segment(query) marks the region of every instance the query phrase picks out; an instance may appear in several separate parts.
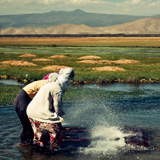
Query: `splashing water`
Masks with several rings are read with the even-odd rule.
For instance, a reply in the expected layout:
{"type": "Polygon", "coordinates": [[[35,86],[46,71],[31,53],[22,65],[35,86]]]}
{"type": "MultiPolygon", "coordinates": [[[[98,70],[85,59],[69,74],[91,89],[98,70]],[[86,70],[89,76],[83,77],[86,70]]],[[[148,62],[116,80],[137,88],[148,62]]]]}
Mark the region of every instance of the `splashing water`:
{"type": "MultiPolygon", "coordinates": [[[[65,160],[63,159],[72,160],[74,159],[79,160],[107,160],[111,159],[118,160],[129,160],[134,159],[149,160],[153,159],[158,160],[160,152],[160,135],[159,137],[160,130],[159,125],[160,115],[159,117],[160,109],[159,105],[160,99],[159,84],[145,84],[134,89],[134,94],[128,94],[129,90],[127,84],[127,90],[126,95],[121,96],[113,95],[114,99],[112,101],[112,97],[108,99],[101,99],[101,97],[94,93],[94,87],[91,93],[86,95],[82,87],[75,90],[82,91],[83,95],[78,93],[77,101],[73,99],[73,102],[64,103],[64,112],[66,113],[63,125],[74,127],[74,126],[87,128],[91,134],[89,134],[89,143],[81,142],[70,143],[76,145],[72,147],[69,142],[64,149],[64,153],[63,151],[53,155],[46,155],[32,152],[30,146],[23,146],[17,147],[17,145],[20,141],[19,134],[22,128],[15,112],[13,106],[0,107],[1,127],[1,140],[0,159],[34,159],[48,159],[46,160],[54,159],[65,160]],[[145,133],[140,130],[144,129],[148,137],[149,146],[146,145],[143,140],[145,133]],[[126,145],[124,139],[126,137],[129,138],[132,137],[126,145]],[[136,140],[143,143],[136,146],[136,140]],[[95,94],[96,98],[91,96],[95,94]]],[[[87,134],[79,133],[74,137],[87,137],[87,134]]],[[[123,86],[124,90],[126,89],[124,85],[123,86]]],[[[116,84],[116,91],[118,89],[116,84]]]]}
{"type": "Polygon", "coordinates": [[[114,114],[110,108],[110,104],[104,105],[106,104],[102,104],[102,102],[97,104],[89,102],[90,103],[85,103],[85,106],[83,103],[77,104],[74,106],[70,106],[70,108],[67,108],[67,112],[73,112],[74,109],[74,114],[69,117],[65,117],[69,120],[67,125],[71,124],[76,126],[77,125],[86,126],[84,127],[90,128],[91,135],[90,140],[91,138],[91,143],[88,147],[82,148],[80,148],[79,152],[86,154],[102,155],[115,154],[120,150],[121,150],[126,147],[124,146],[126,145],[124,137],[129,135],[131,133],[124,133],[121,129],[119,125],[117,117],[114,114]],[[74,122],[73,119],[77,119],[74,122]]]}
{"type": "Polygon", "coordinates": [[[93,128],[91,132],[91,143],[87,148],[83,148],[81,151],[86,154],[104,154],[102,155],[111,154],[116,154],[119,150],[124,148],[126,144],[124,138],[126,136],[128,136],[128,134],[122,132],[118,127],[112,126],[97,126],[93,128]]]}
{"type": "Polygon", "coordinates": [[[116,108],[120,109],[121,101],[118,104],[117,101],[113,101],[109,99],[99,100],[97,99],[101,99],[101,95],[97,95],[96,99],[94,96],[94,92],[90,92],[90,94],[85,94],[85,91],[83,94],[79,94],[77,98],[78,100],[80,100],[75,103],[65,103],[65,107],[64,107],[66,115],[65,114],[65,119],[66,121],[62,124],[69,126],[76,126],[85,127],[89,130],[91,135],[90,135],[89,139],[91,140],[90,144],[86,147],[81,147],[78,149],[78,153],[79,152],[86,155],[112,155],[116,155],[121,152],[135,151],[139,150],[137,148],[138,146],[140,150],[144,150],[148,148],[142,145],[137,144],[136,143],[136,137],[138,142],[144,142],[143,141],[143,137],[141,137],[139,132],[137,136],[134,131],[126,129],[124,126],[126,122],[122,122],[121,118],[123,118],[120,116],[123,116],[123,112],[117,112],[116,108]],[[134,137],[133,138],[133,144],[132,142],[130,138],[134,137]],[[127,137],[129,138],[126,140],[126,136],[127,137]],[[128,140],[128,143],[126,143],[127,140],[128,140]]]}

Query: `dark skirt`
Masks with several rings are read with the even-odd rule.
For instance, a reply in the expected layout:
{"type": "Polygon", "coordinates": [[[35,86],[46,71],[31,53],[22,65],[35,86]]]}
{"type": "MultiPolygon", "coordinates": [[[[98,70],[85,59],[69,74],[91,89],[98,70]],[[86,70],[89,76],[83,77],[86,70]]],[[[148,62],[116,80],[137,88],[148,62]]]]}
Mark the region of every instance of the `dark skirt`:
{"type": "Polygon", "coordinates": [[[16,97],[14,101],[14,104],[13,104],[17,114],[20,120],[23,127],[23,130],[21,134],[21,142],[24,143],[32,143],[34,135],[33,132],[32,128],[27,115],[26,112],[27,107],[28,105],[31,101],[32,100],[26,92],[22,89],[16,97]]]}

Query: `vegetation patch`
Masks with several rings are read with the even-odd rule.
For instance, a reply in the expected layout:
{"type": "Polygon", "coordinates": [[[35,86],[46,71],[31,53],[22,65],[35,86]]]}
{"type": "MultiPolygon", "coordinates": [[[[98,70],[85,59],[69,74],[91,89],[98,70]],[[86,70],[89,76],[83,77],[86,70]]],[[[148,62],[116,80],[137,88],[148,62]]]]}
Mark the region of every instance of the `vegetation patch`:
{"type": "Polygon", "coordinates": [[[125,69],[118,67],[107,66],[103,67],[99,67],[93,68],[93,70],[100,71],[125,71],[125,69]]]}
{"type": "Polygon", "coordinates": [[[4,61],[0,63],[4,65],[8,65],[21,66],[36,66],[36,64],[30,62],[24,61],[11,60],[7,61],[4,61]]]}
{"type": "Polygon", "coordinates": [[[139,62],[135,60],[121,59],[119,60],[114,61],[106,60],[101,60],[97,61],[93,60],[85,60],[79,61],[76,63],[81,63],[96,64],[109,64],[107,65],[116,64],[134,64],[139,63],[139,62]]]}
{"type": "Polygon", "coordinates": [[[52,61],[52,59],[40,58],[36,58],[36,59],[31,60],[33,61],[52,61]]]}
{"type": "Polygon", "coordinates": [[[122,59],[114,61],[105,60],[101,60],[100,59],[99,64],[133,64],[140,63],[136,60],[122,59]]]}
{"type": "Polygon", "coordinates": [[[56,72],[63,68],[67,68],[67,66],[64,66],[55,65],[51,66],[48,66],[44,67],[41,69],[40,70],[51,71],[54,72],[52,71],[56,71],[56,72]]]}
{"type": "Polygon", "coordinates": [[[91,60],[83,60],[81,61],[76,62],[78,63],[82,63],[93,64],[97,64],[98,62],[99,61],[91,60]]]}
{"type": "Polygon", "coordinates": [[[54,55],[52,56],[48,58],[67,58],[67,56],[63,55],[54,55]]]}
{"type": "Polygon", "coordinates": [[[36,57],[38,55],[31,54],[27,53],[29,54],[24,54],[18,57],[36,57]]]}
{"type": "Polygon", "coordinates": [[[118,64],[134,64],[139,62],[135,60],[121,59],[116,61],[111,61],[111,63],[118,64]]]}
{"type": "Polygon", "coordinates": [[[101,59],[101,57],[97,56],[83,56],[79,58],[77,59],[101,59]]]}

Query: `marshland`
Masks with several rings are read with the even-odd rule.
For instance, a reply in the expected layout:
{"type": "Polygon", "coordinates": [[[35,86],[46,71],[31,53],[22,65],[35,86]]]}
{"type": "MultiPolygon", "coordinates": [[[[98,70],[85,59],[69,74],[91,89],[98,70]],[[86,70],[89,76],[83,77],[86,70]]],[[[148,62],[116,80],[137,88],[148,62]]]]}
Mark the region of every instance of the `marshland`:
{"type": "Polygon", "coordinates": [[[160,97],[160,66],[160,38],[156,37],[141,38],[133,37],[122,38],[118,37],[110,38],[62,38],[2,38],[1,36],[0,41],[0,108],[1,126],[0,151],[1,153],[0,158],[5,159],[21,159],[25,160],[34,159],[75,159],[79,160],[88,159],[97,159],[101,160],[106,159],[112,159],[117,160],[122,159],[127,160],[131,159],[135,160],[140,159],[144,160],[159,159],[160,149],[159,107],[160,97]],[[64,103],[65,119],[64,126],[73,126],[84,127],[90,130],[90,134],[91,143],[86,146],[78,145],[74,146],[70,144],[54,155],[48,155],[41,153],[37,153],[33,151],[31,146],[19,146],[20,140],[19,134],[20,134],[22,127],[12,105],[15,97],[24,86],[33,81],[41,79],[47,74],[51,72],[57,72],[61,68],[66,66],[71,67],[75,70],[75,78],[64,97],[64,103]],[[134,135],[133,131],[137,131],[143,129],[147,132],[149,146],[146,148],[142,147],[138,148],[124,143],[124,137],[129,134],[134,135]],[[114,141],[118,138],[120,140],[114,141]]]}

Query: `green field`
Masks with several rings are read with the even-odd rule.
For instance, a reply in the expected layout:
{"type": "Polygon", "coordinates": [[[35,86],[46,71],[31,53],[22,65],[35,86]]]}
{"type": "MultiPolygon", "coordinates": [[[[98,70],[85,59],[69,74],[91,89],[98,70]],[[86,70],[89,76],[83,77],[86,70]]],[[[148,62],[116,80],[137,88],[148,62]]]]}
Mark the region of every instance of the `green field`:
{"type": "MultiPolygon", "coordinates": [[[[160,82],[160,47],[152,47],[144,46],[138,47],[134,46],[125,46],[121,47],[115,46],[101,46],[97,45],[93,46],[71,46],[65,45],[61,46],[53,45],[42,45],[38,46],[30,45],[1,45],[0,50],[0,79],[14,79],[22,82],[26,84],[36,80],[42,79],[45,75],[51,72],[57,71],[60,69],[54,69],[46,70],[42,70],[43,67],[50,66],[65,66],[72,67],[75,71],[75,76],[74,83],[78,84],[91,83],[110,83],[114,82],[137,83],[160,82]],[[93,68],[99,67],[117,67],[125,70],[123,71],[106,71],[108,70],[102,71],[93,70],[93,68]],[[88,63],[78,63],[84,59],[78,59],[83,56],[99,56],[99,59],[91,59],[86,62],[88,63]],[[18,66],[11,63],[13,61],[28,62],[36,64],[35,66],[27,65],[26,66],[22,65],[18,66]],[[62,55],[67,57],[65,58],[49,58],[55,55],[62,55]],[[124,60],[130,60],[137,61],[137,63],[123,63],[124,60]],[[19,57],[26,54],[36,55],[36,57],[19,57]],[[48,59],[51,61],[34,61],[34,59],[48,59]],[[121,60],[122,60],[122,63],[115,63],[121,60]],[[10,61],[6,64],[2,63],[10,61]]],[[[20,90],[21,90],[22,86],[0,86],[0,106],[12,105],[14,99],[20,90]]],[[[72,94],[71,90],[68,94],[72,94]]],[[[122,44],[125,45],[125,43],[122,44]]]]}
{"type": "Polygon", "coordinates": [[[99,46],[91,47],[58,47],[36,46],[32,47],[16,46],[6,46],[4,47],[0,47],[0,60],[1,62],[14,60],[19,61],[24,61],[33,63],[37,66],[32,66],[28,65],[24,66],[18,66],[10,64],[10,63],[5,65],[1,63],[0,68],[0,74],[1,78],[12,78],[16,79],[20,81],[29,82],[41,79],[48,73],[53,72],[58,70],[42,70],[43,67],[56,65],[60,66],[64,66],[73,67],[76,74],[75,79],[75,83],[99,83],[122,82],[129,82],[133,83],[146,82],[160,82],[160,48],[152,48],[142,47],[138,48],[134,47],[97,47],[99,46]],[[97,63],[93,63],[95,64],[89,62],[85,63],[77,63],[82,60],[78,59],[83,56],[98,56],[102,58],[98,59],[94,59],[90,60],[97,63]],[[124,71],[101,71],[93,70],[93,68],[100,67],[107,67],[116,67],[124,69],[124,71]],[[110,62],[114,62],[120,60],[125,60],[135,60],[139,63],[119,63],[121,64],[113,63],[99,63],[99,61],[106,60],[110,62]],[[54,55],[65,55],[67,58],[49,58],[54,55]],[[52,61],[34,61],[35,58],[41,58],[49,59],[52,61]],[[37,57],[19,57],[25,54],[33,54],[37,57]]]}

